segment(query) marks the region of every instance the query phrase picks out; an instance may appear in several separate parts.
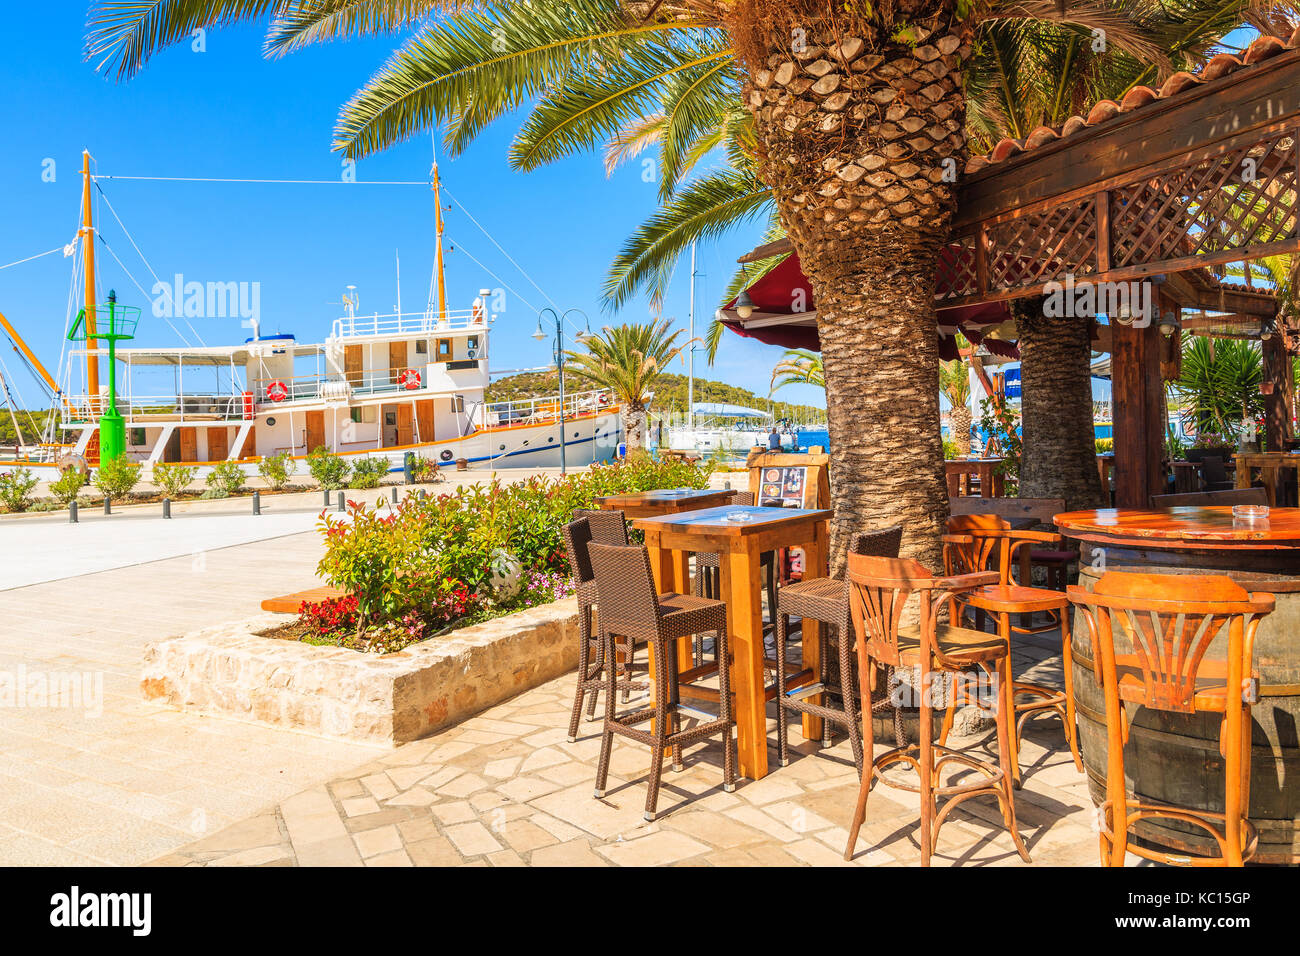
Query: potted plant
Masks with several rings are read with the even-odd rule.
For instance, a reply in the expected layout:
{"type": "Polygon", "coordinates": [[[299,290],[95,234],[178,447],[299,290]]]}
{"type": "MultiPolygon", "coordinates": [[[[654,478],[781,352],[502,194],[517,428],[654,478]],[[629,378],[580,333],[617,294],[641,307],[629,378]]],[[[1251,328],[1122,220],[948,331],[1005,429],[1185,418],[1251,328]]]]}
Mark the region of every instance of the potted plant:
{"type": "Polygon", "coordinates": [[[1216,432],[1206,431],[1199,433],[1187,449],[1186,454],[1188,461],[1199,463],[1208,457],[1217,457],[1226,462],[1230,461],[1235,452],[1235,447],[1230,437],[1216,432]]]}

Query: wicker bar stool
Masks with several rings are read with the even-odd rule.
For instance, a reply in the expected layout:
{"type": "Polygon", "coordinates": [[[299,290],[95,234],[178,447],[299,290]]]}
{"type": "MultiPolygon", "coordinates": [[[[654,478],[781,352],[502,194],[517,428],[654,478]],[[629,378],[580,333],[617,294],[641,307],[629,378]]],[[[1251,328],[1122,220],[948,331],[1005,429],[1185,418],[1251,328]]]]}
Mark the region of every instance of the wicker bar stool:
{"type": "MultiPolygon", "coordinates": [[[[823,719],[823,746],[829,746],[831,724],[844,726],[849,737],[854,760],[859,772],[863,769],[861,722],[851,660],[852,631],[849,617],[848,582],[820,576],[781,587],[776,614],[776,648],[777,728],[781,766],[789,765],[789,751],[786,712],[806,713],[823,719]],[[803,672],[788,676],[785,649],[790,616],[812,619],[835,628],[835,640],[837,647],[835,680],[831,678],[830,653],[822,652],[819,673],[803,672]],[[813,703],[805,698],[827,691],[840,694],[844,707],[835,708],[813,703]]],[[[902,526],[894,526],[883,530],[852,534],[848,547],[849,553],[897,559],[902,536],[902,526]]],[[[867,699],[872,713],[892,707],[887,691],[879,700],[867,699]]],[[[895,708],[895,736],[899,736],[901,713],[895,708]]]]}
{"type": "MultiPolygon", "coordinates": [[[[596,511],[576,510],[573,514],[574,520],[561,530],[573,576],[579,608],[579,658],[577,684],[569,726],[568,741],[576,741],[584,699],[587,698],[587,718],[593,719],[599,693],[605,682],[605,649],[598,636],[593,634],[592,615],[598,596],[589,555],[590,543],[628,545],[626,519],[621,511],[596,511]]],[[[648,683],[630,681],[636,645],[626,638],[618,647],[623,659],[616,668],[623,675],[618,685],[626,701],[629,691],[648,689],[648,683]]]]}
{"type": "Polygon", "coordinates": [[[615,707],[616,677],[613,668],[606,668],[607,687],[606,710],[594,797],[605,796],[613,739],[616,734],[650,746],[652,755],[645,815],[647,821],[655,818],[665,750],[671,748],[674,770],[682,769],[682,747],[715,736],[722,737],[724,789],[730,793],[735,787],[736,758],[733,731],[735,725],[730,680],[730,657],[727,644],[727,619],[725,603],[671,592],[657,595],[645,547],[592,544],[589,549],[599,596],[599,625],[607,659],[613,654],[616,635],[631,641],[645,641],[652,647],[654,704],[617,715],[615,707]],[[717,650],[719,716],[683,730],[681,726],[682,707],[679,697],[677,649],[678,639],[701,632],[713,632],[717,650]],[[653,723],[649,732],[634,726],[652,719],[653,723]]]}
{"type": "MultiPolygon", "coordinates": [[[[976,795],[992,795],[997,799],[1005,825],[1023,861],[1031,862],[1016,825],[1009,759],[1010,715],[1000,694],[995,697],[999,763],[998,767],[933,741],[933,683],[944,674],[955,676],[978,666],[995,683],[1009,652],[1006,642],[993,634],[937,623],[937,612],[950,598],[998,581],[995,573],[978,573],[937,579],[917,561],[848,554],[847,562],[850,611],[855,635],[863,700],[870,699],[869,676],[875,664],[917,669],[919,675],[920,743],[896,748],[874,759],[862,778],[844,857],[850,861],[864,820],[868,796],[875,779],[889,786],[919,794],[921,805],[920,837],[922,865],[928,866],[937,845],[938,830],[953,808],[976,795]],[[919,625],[900,625],[905,605],[913,593],[919,597],[920,615],[919,625]],[[941,782],[940,771],[951,762],[974,772],[946,785],[941,782]],[[915,783],[888,775],[886,771],[900,764],[913,768],[919,777],[915,783]]],[[[864,749],[872,753],[873,735],[868,721],[864,749]]]]}
{"type": "Polygon", "coordinates": [[[1086,624],[1093,647],[1094,668],[1104,694],[1107,732],[1106,798],[1098,809],[1101,863],[1106,866],[1123,867],[1126,851],[1155,862],[1192,866],[1241,866],[1257,850],[1258,834],[1249,819],[1252,731],[1250,709],[1259,699],[1259,676],[1253,669],[1253,647],[1260,620],[1275,609],[1274,594],[1248,592],[1227,576],[1146,574],[1111,571],[1102,576],[1091,591],[1072,585],[1067,594],[1086,624]],[[1220,752],[1224,759],[1224,813],[1152,803],[1127,794],[1124,748],[1128,737],[1130,705],[1183,715],[1214,714],[1220,715],[1220,752]],[[1219,847],[1219,857],[1177,854],[1129,843],[1130,830],[1141,820],[1164,817],[1206,829],[1219,847]],[[1226,626],[1226,649],[1222,657],[1207,658],[1207,651],[1226,626]]]}
{"type": "MultiPolygon", "coordinates": [[[[1017,788],[1022,784],[1018,754],[1026,722],[1044,714],[1059,716],[1076,770],[1084,772],[1078,744],[1073,692],[1073,662],[1068,617],[1069,599],[1063,591],[1018,585],[1010,574],[1022,550],[1041,544],[1058,545],[1062,539],[1053,533],[1011,529],[1009,523],[995,515],[951,516],[943,543],[945,570],[949,575],[995,570],[999,582],[951,599],[949,619],[963,624],[973,615],[976,629],[982,630],[986,613],[997,621],[997,633],[1010,644],[1015,634],[1034,634],[1061,629],[1063,689],[1013,678],[1008,657],[1006,679],[1001,686],[1015,715],[1010,744],[1013,782],[1017,788]],[[1014,619],[1030,619],[1038,612],[1045,614],[1048,622],[1041,626],[1013,624],[1014,619]]],[[[944,720],[939,742],[946,742],[958,706],[969,701],[958,695],[952,699],[944,720]]]]}

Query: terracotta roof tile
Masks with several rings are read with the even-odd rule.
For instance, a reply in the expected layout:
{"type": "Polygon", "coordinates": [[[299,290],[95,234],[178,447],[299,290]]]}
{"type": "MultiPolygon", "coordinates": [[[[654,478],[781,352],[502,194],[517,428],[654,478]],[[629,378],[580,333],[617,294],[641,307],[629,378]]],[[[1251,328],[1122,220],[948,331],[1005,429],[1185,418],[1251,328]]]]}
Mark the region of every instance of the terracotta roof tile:
{"type": "Polygon", "coordinates": [[[1094,105],[1086,116],[1072,116],[1057,130],[1043,126],[1036,128],[1023,141],[1007,138],[1000,140],[987,155],[972,157],[966,164],[965,173],[969,175],[1019,154],[1074,135],[1084,129],[1107,121],[1122,113],[1138,110],[1156,101],[1176,96],[1204,83],[1213,81],[1288,51],[1300,49],[1300,25],[1286,41],[1272,36],[1261,36],[1254,40],[1240,56],[1224,53],[1213,56],[1197,73],[1179,72],[1167,78],[1158,90],[1144,86],[1135,87],[1124,96],[1121,103],[1103,100],[1094,105]]]}

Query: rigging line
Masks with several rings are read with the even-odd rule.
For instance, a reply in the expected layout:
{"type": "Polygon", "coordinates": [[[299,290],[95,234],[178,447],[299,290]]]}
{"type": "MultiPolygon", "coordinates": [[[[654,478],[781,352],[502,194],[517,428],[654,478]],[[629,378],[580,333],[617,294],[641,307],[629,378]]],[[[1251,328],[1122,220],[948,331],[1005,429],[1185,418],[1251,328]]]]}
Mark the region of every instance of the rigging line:
{"type": "MultiPolygon", "coordinates": [[[[173,300],[170,286],[163,282],[147,259],[116,211],[113,205],[97,181],[95,185],[98,192],[138,255],[157,283],[165,287],[168,300],[173,300]]],[[[206,342],[184,315],[177,302],[171,301],[173,313],[181,317],[201,346],[206,346],[206,342]]]]}
{"type": "MultiPolygon", "coordinates": [[[[99,239],[133,283],[146,299],[150,299],[149,295],[135,278],[134,276],[117,255],[102,234],[96,233],[99,239]]],[[[163,314],[163,319],[178,336],[186,347],[193,347],[185,335],[175,326],[167,316],[163,314]]]]}
{"type": "Polygon", "coordinates": [[[64,246],[60,246],[53,249],[22,259],[14,261],[4,265],[0,265],[0,270],[6,269],[20,264],[44,257],[63,250],[64,246]]]}
{"type": "MultiPolygon", "coordinates": [[[[506,258],[524,278],[528,280],[557,311],[563,313],[563,309],[544,291],[520,265],[455,197],[444,186],[443,191],[465,215],[489,240],[506,258]]],[[[579,331],[585,331],[572,320],[568,320],[579,331]]]]}
{"type": "Polygon", "coordinates": [[[312,180],[198,177],[129,176],[94,174],[91,179],[146,181],[187,182],[266,184],[309,185],[383,185],[432,187],[431,180],[417,181],[374,181],[312,180]]]}
{"type": "Polygon", "coordinates": [[[461,244],[455,243],[456,249],[462,253],[482,269],[499,282],[505,288],[520,300],[530,310],[536,312],[536,308],[526,299],[514,289],[504,280],[494,272],[468,252],[461,244]]]}

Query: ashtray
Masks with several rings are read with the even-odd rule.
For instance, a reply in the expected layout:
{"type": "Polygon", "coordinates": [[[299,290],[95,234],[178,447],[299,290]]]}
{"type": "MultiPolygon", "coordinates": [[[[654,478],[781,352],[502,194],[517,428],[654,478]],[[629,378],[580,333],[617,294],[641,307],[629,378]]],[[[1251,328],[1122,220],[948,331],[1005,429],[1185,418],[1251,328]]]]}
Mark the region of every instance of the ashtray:
{"type": "Polygon", "coordinates": [[[729,521],[736,522],[747,522],[752,520],[752,514],[745,511],[730,511],[725,514],[724,518],[729,521]]]}
{"type": "Polygon", "coordinates": [[[1232,507],[1232,513],[1234,520],[1251,521],[1268,518],[1270,508],[1266,505],[1261,505],[1239,504],[1232,507]]]}

